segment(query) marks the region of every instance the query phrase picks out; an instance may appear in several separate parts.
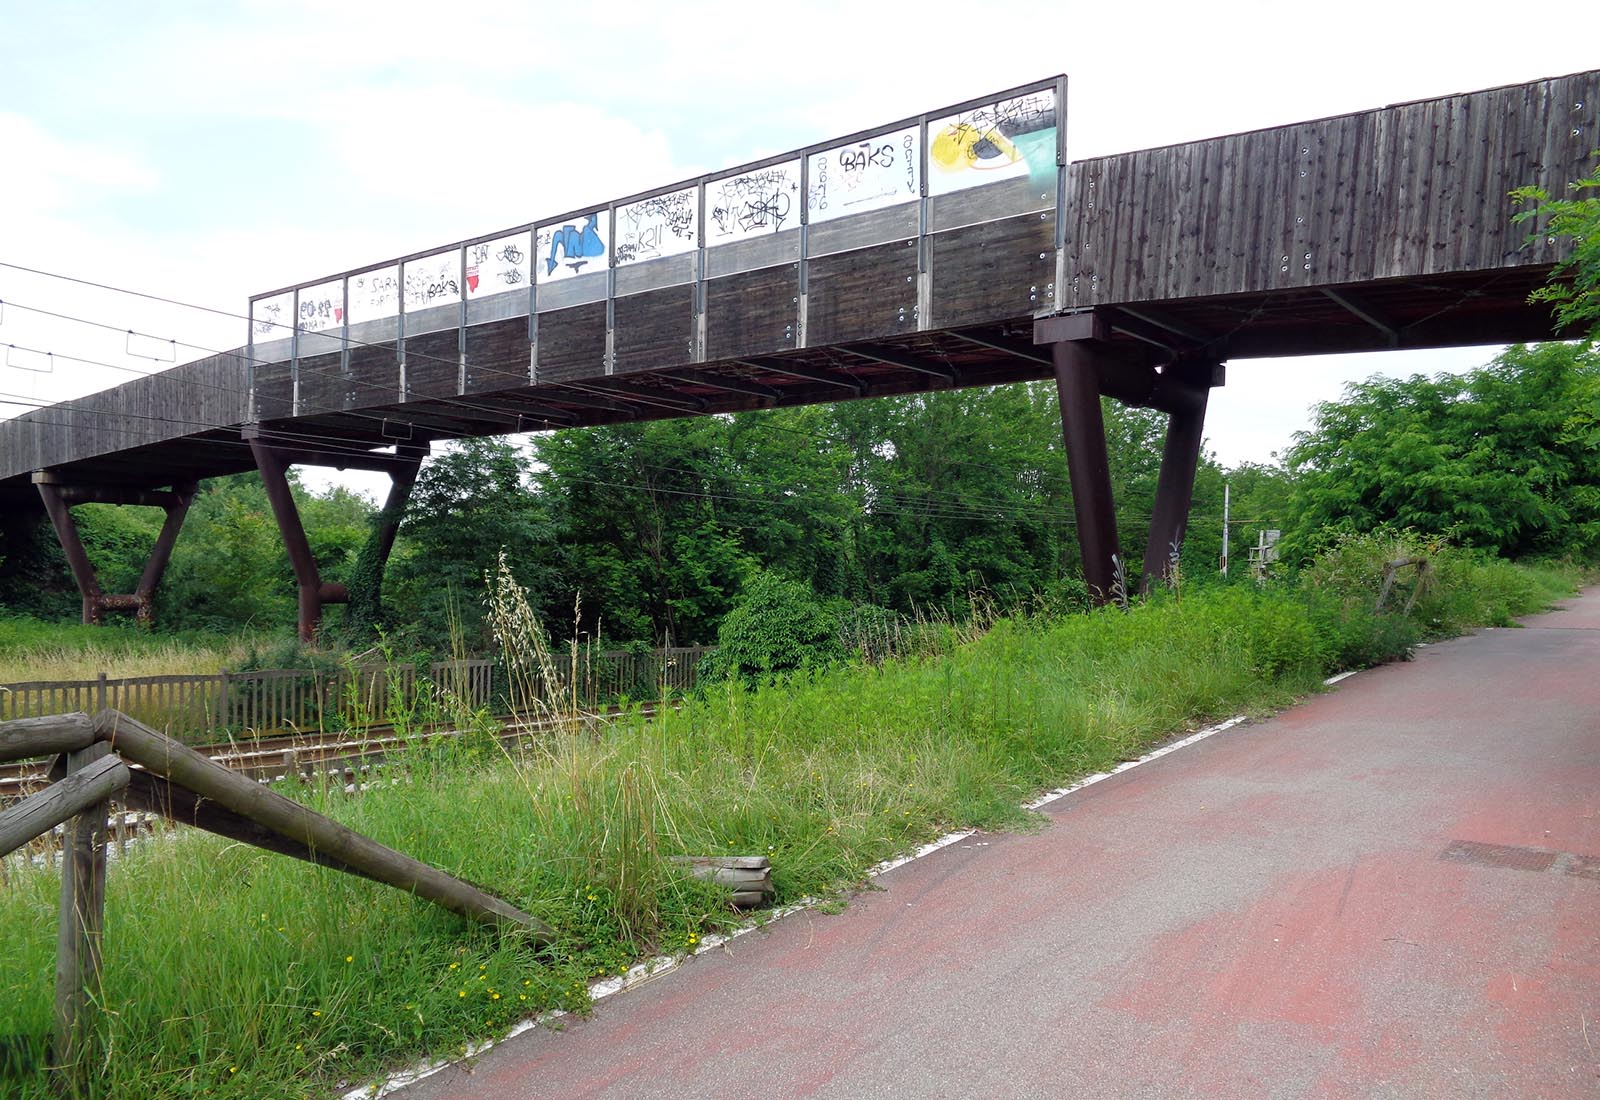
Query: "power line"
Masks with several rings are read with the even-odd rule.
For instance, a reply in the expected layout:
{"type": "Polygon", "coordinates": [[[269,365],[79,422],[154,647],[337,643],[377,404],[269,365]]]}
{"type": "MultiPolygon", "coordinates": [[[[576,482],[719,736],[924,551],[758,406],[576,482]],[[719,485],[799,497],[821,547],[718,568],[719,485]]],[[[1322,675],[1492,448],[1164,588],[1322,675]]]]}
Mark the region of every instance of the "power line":
{"type": "MultiPolygon", "coordinates": [[[[291,334],[301,328],[297,324],[265,320],[212,307],[85,279],[56,272],[0,261],[2,267],[114,293],[121,294],[254,324],[259,323],[290,330],[291,334]]],[[[72,321],[78,321],[119,332],[129,332],[133,330],[25,306],[5,299],[3,304],[72,321]]],[[[338,337],[326,336],[355,347],[386,349],[387,343],[365,341],[349,336],[347,330],[338,337]]],[[[407,352],[420,360],[454,365],[456,360],[423,352],[407,352]]],[[[237,354],[241,349],[220,350],[178,341],[182,346],[209,354],[237,354]]],[[[518,373],[481,365],[482,370],[511,377],[521,377],[518,373]]],[[[257,364],[269,362],[241,354],[241,358],[257,364]]],[[[325,335],[319,331],[310,335],[325,335]]]]}
{"type": "MultiPolygon", "coordinates": [[[[1001,509],[991,504],[971,503],[966,498],[935,493],[925,493],[918,496],[888,490],[885,495],[914,510],[886,510],[879,506],[874,509],[875,514],[917,516],[922,518],[951,520],[995,515],[1017,517],[1025,514],[1050,518],[1059,522],[1058,510],[1045,506],[1018,506],[1013,504],[1001,509]]],[[[248,316],[62,274],[0,261],[0,266],[87,286],[232,318],[250,321],[248,316]]],[[[820,434],[758,418],[745,422],[767,431],[778,431],[842,445],[856,446],[860,440],[837,433],[820,434]]],[[[16,308],[110,331],[149,336],[93,319],[10,302],[16,308]]],[[[368,449],[336,437],[278,431],[274,438],[290,439],[296,438],[342,449],[353,455],[372,453],[368,449]]],[[[238,425],[181,420],[145,414],[118,413],[140,419],[166,422],[178,427],[233,431],[238,425]]],[[[383,422],[399,418],[362,410],[312,405],[313,411],[383,422]]],[[[432,397],[427,399],[472,413],[505,416],[507,412],[493,407],[477,405],[451,397],[432,397]]],[[[61,353],[60,358],[84,364],[129,372],[141,377],[154,377],[166,372],[145,372],[138,369],[61,353]]],[[[697,494],[655,486],[605,482],[588,479],[589,484],[617,488],[627,488],[717,498],[718,494],[697,494]]],[[[385,392],[390,388],[380,383],[367,382],[299,365],[313,377],[325,377],[385,392]]],[[[996,471],[1009,479],[1022,471],[964,458],[963,464],[996,471]]],[[[169,379],[174,384],[203,386],[231,393],[239,393],[232,388],[198,379],[169,379]]],[[[472,432],[430,429],[429,434],[435,438],[452,439],[475,438],[472,432]]],[[[1061,487],[1065,479],[1062,474],[1040,469],[1032,473],[1061,487]]],[[[173,339],[172,343],[211,354],[236,354],[173,339]]],[[[43,420],[30,415],[27,422],[51,426],[72,427],[70,423],[43,420]]],[[[765,503],[758,499],[721,494],[724,500],[765,503]]],[[[423,354],[417,358],[455,365],[455,361],[423,354]]],[[[638,463],[640,469],[655,469],[678,473],[676,469],[638,463]]],[[[353,341],[357,346],[387,349],[387,345],[358,341],[353,341]]],[[[521,379],[522,374],[480,367],[491,372],[521,379]]],[[[48,355],[52,353],[8,345],[35,354],[48,355]]],[[[34,404],[37,410],[61,406],[34,404]]],[[[220,440],[215,442],[227,445],[233,441],[220,440]]],[[[1145,515],[1145,513],[1121,513],[1125,515],[1145,515]]]]}

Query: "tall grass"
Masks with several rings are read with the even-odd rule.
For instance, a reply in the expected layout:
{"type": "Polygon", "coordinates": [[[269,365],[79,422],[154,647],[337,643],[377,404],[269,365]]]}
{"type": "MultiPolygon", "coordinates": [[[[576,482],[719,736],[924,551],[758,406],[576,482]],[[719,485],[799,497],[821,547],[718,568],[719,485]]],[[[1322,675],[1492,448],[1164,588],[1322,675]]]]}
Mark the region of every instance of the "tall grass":
{"type": "Polygon", "coordinates": [[[113,677],[215,673],[224,668],[240,668],[257,647],[257,639],[249,635],[177,637],[153,634],[127,623],[95,627],[47,622],[0,612],[0,683],[45,680],[82,680],[95,678],[102,671],[113,677]]]}
{"type": "MultiPolygon", "coordinates": [[[[1134,755],[1159,738],[1221,715],[1274,707],[1316,686],[1328,659],[1308,603],[1296,592],[1233,586],[1059,619],[998,620],[981,638],[953,641],[921,656],[820,670],[753,687],[733,682],[651,718],[635,712],[604,728],[559,722],[554,733],[510,755],[484,739],[412,752],[362,795],[308,788],[299,795],[358,830],[489,888],[558,929],[557,942],[539,951],[517,935],[495,936],[395,891],[249,848],[186,832],[138,848],[111,866],[106,938],[109,1057],[100,1076],[105,1096],[325,1097],[341,1083],[367,1082],[399,1062],[454,1052],[543,1008],[584,1009],[587,982],[650,952],[681,950],[734,919],[721,888],[685,876],[667,857],[682,854],[770,854],[779,904],[855,883],[872,865],[955,827],[1025,827],[1031,818],[1018,804],[1036,792],[1134,755]]],[[[48,1031],[57,877],[41,870],[18,870],[0,894],[0,1036],[22,1036],[1,1049],[36,1049],[48,1031]]],[[[531,644],[521,660],[524,703],[563,714],[556,656],[531,644]]],[[[36,1067],[0,1078],[5,1095],[45,1097],[47,1080],[36,1067]]],[[[508,646],[525,626],[514,593],[501,589],[508,646]]]]}

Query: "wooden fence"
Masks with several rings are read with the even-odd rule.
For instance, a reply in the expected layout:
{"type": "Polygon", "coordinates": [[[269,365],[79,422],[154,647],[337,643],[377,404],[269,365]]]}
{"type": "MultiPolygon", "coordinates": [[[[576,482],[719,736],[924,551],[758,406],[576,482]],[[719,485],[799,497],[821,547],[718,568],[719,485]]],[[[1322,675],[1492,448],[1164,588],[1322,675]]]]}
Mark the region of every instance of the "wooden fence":
{"type": "MultiPolygon", "coordinates": [[[[343,667],[335,670],[289,669],[115,678],[102,673],[93,680],[0,683],[0,721],[69,713],[115,709],[191,744],[310,731],[325,732],[385,724],[399,711],[420,722],[485,707],[499,714],[509,712],[503,672],[489,659],[414,664],[343,667]]],[[[580,656],[578,694],[584,705],[601,705],[625,697],[639,701],[692,691],[700,658],[712,650],[708,647],[680,647],[642,652],[616,650],[580,656]]]]}

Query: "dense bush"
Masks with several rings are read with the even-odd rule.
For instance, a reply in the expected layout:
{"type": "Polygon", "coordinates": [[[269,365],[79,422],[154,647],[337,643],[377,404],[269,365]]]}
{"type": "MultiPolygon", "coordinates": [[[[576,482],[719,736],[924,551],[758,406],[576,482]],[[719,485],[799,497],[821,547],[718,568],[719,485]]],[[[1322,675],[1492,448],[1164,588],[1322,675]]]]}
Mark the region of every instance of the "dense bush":
{"type": "Polygon", "coordinates": [[[707,658],[701,674],[713,679],[730,677],[751,680],[801,668],[825,665],[843,656],[837,616],[824,607],[807,585],[770,572],[758,572],[746,585],[718,630],[718,650],[707,658]]]}

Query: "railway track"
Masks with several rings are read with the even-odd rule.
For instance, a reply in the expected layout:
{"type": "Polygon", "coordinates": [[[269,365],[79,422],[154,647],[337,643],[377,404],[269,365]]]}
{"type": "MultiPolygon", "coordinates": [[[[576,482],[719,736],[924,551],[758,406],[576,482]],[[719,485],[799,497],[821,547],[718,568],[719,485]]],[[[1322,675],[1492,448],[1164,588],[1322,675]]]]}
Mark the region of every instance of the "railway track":
{"type": "MultiPolygon", "coordinates": [[[[444,742],[464,736],[461,731],[450,727],[437,727],[405,735],[397,734],[390,725],[334,733],[292,734],[193,746],[197,751],[226,766],[269,784],[294,778],[305,782],[325,777],[351,785],[397,750],[433,742],[444,742]]],[[[0,764],[0,807],[47,785],[49,759],[0,764]]],[[[540,735],[569,720],[522,721],[503,715],[495,738],[507,747],[540,735]]],[[[575,720],[591,727],[613,720],[620,712],[619,708],[580,713],[575,720]]],[[[655,713],[656,705],[650,703],[639,709],[646,714],[655,713]]]]}

